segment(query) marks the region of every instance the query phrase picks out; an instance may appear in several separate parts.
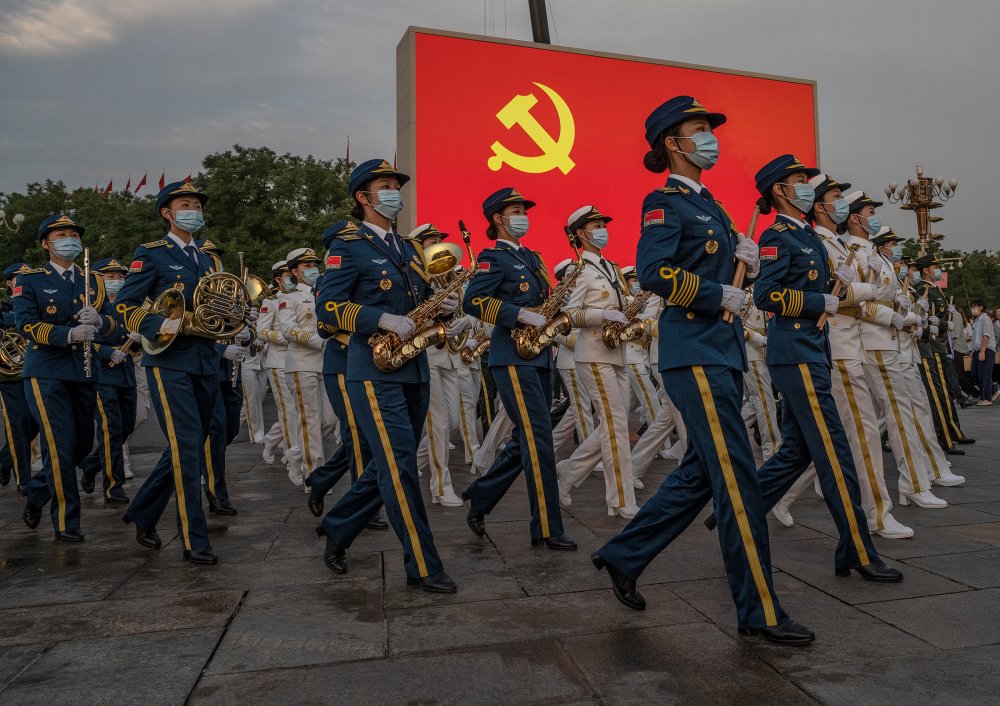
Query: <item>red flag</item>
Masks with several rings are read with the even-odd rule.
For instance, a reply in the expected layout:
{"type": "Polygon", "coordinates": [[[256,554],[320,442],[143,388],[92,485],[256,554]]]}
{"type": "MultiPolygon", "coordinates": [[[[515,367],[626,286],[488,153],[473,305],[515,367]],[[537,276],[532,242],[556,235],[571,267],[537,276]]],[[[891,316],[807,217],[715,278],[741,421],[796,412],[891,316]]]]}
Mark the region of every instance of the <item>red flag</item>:
{"type": "Polygon", "coordinates": [[[103,192],[105,195],[110,194],[113,188],[113,180],[109,182],[107,186],[103,192]]]}
{"type": "Polygon", "coordinates": [[[165,171],[161,173],[161,176],[159,180],[158,187],[161,191],[164,188],[165,184],[165,171]]]}
{"type": "Polygon", "coordinates": [[[134,193],[138,193],[141,188],[146,185],[147,181],[147,176],[148,172],[143,174],[144,175],[136,187],[134,193]]]}
{"type": "Polygon", "coordinates": [[[131,191],[131,175],[129,175],[126,186],[123,190],[127,192],[131,191]]]}

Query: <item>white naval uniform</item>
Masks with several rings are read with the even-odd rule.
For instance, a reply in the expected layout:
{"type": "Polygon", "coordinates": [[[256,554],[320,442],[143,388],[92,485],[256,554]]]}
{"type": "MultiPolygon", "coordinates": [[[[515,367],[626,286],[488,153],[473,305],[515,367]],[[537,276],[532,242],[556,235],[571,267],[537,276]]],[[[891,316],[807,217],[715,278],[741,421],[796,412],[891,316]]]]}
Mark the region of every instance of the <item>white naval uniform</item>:
{"type": "Polygon", "coordinates": [[[244,404],[243,409],[251,442],[255,444],[263,444],[265,435],[263,416],[263,401],[267,388],[267,372],[264,365],[266,346],[252,355],[244,357],[240,365],[240,374],[242,383],[244,404]]]}
{"type": "Polygon", "coordinates": [[[643,337],[635,341],[630,341],[623,344],[625,349],[625,361],[632,393],[636,397],[639,407],[641,421],[648,426],[654,422],[660,411],[659,396],[650,371],[650,357],[649,342],[651,341],[650,330],[653,324],[657,321],[661,306],[659,298],[654,296],[649,298],[646,306],[639,316],[645,327],[643,337]]]}
{"type": "Polygon", "coordinates": [[[455,495],[449,470],[449,443],[452,430],[459,426],[459,381],[457,367],[465,367],[458,354],[451,352],[447,346],[440,349],[433,347],[426,349],[429,371],[429,402],[424,427],[424,432],[417,451],[417,468],[429,467],[429,487],[434,504],[441,503],[441,498],[455,495]]]}
{"type": "Polygon", "coordinates": [[[553,431],[553,448],[558,449],[566,443],[573,441],[573,435],[575,430],[579,443],[583,443],[594,427],[591,402],[589,395],[577,382],[573,352],[579,333],[574,329],[570,333],[556,337],[555,344],[558,348],[555,362],[557,371],[563,383],[569,402],[568,408],[553,431]]]}
{"type": "Polygon", "coordinates": [[[744,376],[744,384],[752,414],[744,417],[745,423],[748,418],[756,420],[761,442],[761,451],[764,462],[771,457],[780,445],[781,439],[780,430],[777,420],[776,407],[771,379],[765,362],[766,330],[766,314],[752,304],[743,322],[745,343],[748,363],[748,371],[744,376]]]}
{"type": "MultiPolygon", "coordinates": [[[[466,464],[471,464],[479,448],[482,436],[478,421],[477,408],[478,402],[482,393],[483,385],[480,357],[475,359],[468,365],[462,362],[459,354],[459,363],[456,368],[458,379],[459,407],[459,423],[464,449],[464,459],[466,464]]],[[[480,326],[480,321],[474,318],[467,344],[474,343],[474,336],[487,325],[480,326]]]]}
{"type": "Polygon", "coordinates": [[[630,386],[625,366],[625,352],[621,345],[610,351],[602,341],[603,313],[609,310],[622,310],[625,306],[626,284],[616,264],[586,251],[583,256],[587,264],[580,273],[565,308],[579,332],[573,352],[577,379],[587,391],[593,402],[598,423],[596,430],[574,452],[571,457],[556,464],[561,487],[578,487],[603,459],[608,513],[632,517],[636,511],[628,421],[630,386]]]}
{"type": "MultiPolygon", "coordinates": [[[[291,430],[301,451],[299,471],[303,480],[333,453],[337,445],[336,427],[337,421],[326,393],[322,374],[325,340],[318,335],[315,318],[315,297],[311,286],[298,282],[296,289],[280,298],[277,316],[277,328],[288,343],[285,355],[285,378],[291,397],[290,403],[296,407],[299,423],[291,430]]],[[[290,467],[290,474],[296,469],[290,467]]]]}
{"type": "Polygon", "coordinates": [[[287,343],[277,328],[277,314],[280,300],[285,296],[281,292],[275,297],[262,302],[257,325],[258,336],[267,341],[264,363],[279,418],[264,435],[264,457],[269,457],[279,445],[283,446],[285,463],[290,467],[298,467],[301,452],[296,445],[292,430],[298,423],[297,412],[291,398],[284,374],[284,365],[287,343]]]}

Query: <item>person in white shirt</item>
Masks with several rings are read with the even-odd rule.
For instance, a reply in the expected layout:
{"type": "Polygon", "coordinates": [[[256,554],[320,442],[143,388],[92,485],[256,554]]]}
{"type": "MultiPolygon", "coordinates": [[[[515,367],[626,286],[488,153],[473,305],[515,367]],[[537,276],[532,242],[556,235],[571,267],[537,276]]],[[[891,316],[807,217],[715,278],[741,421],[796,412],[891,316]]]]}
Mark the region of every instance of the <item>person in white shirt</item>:
{"type": "Polygon", "coordinates": [[[277,314],[280,303],[287,294],[295,290],[295,283],[288,269],[286,260],[280,260],[272,265],[272,278],[275,290],[274,296],[263,301],[257,323],[258,337],[267,343],[264,365],[267,372],[278,415],[278,419],[265,434],[264,441],[263,460],[269,465],[275,463],[275,452],[280,445],[284,450],[282,462],[290,469],[300,464],[300,450],[296,447],[292,429],[298,425],[297,411],[285,381],[284,364],[287,343],[277,327],[277,314]]]}

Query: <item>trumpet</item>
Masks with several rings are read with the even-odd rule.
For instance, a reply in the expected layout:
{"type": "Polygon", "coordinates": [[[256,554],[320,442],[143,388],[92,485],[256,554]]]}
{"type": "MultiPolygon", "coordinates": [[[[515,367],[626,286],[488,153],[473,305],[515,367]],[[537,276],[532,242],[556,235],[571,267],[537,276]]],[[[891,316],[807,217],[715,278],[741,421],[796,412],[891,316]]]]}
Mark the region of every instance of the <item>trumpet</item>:
{"type": "Polygon", "coordinates": [[[489,350],[490,346],[490,337],[485,330],[481,330],[473,339],[476,343],[475,348],[463,347],[460,354],[461,359],[466,365],[470,365],[489,350]]]}
{"type": "Polygon", "coordinates": [[[452,275],[461,260],[461,249],[453,243],[438,243],[423,250],[424,267],[432,282],[444,284],[439,291],[405,315],[415,323],[415,333],[404,341],[395,332],[383,332],[372,335],[368,340],[376,367],[383,372],[393,372],[431,346],[444,347],[447,336],[446,327],[436,318],[444,302],[454,293],[459,291],[476,274],[476,259],[471,247],[471,238],[463,223],[459,220],[459,226],[470,261],[470,267],[458,275],[452,275]]]}
{"type": "Polygon", "coordinates": [[[615,350],[622,342],[634,341],[642,337],[645,331],[645,326],[642,320],[638,318],[652,295],[652,291],[643,291],[632,299],[623,310],[623,314],[628,319],[627,323],[613,322],[606,323],[602,330],[602,339],[608,350],[615,350]]]}
{"type": "Polygon", "coordinates": [[[549,345],[556,336],[569,332],[572,327],[571,318],[561,309],[585,264],[581,251],[577,247],[567,226],[566,233],[576,256],[575,266],[573,270],[567,273],[536,311],[547,319],[547,323],[542,326],[524,326],[516,328],[512,333],[518,354],[525,359],[535,358],[549,345]]]}

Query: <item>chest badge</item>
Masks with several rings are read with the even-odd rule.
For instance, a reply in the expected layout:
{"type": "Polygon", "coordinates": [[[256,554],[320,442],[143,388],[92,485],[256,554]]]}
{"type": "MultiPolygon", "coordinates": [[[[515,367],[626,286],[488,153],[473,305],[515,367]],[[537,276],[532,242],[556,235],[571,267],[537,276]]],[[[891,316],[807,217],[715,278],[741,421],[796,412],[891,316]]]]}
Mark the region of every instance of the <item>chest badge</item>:
{"type": "Polygon", "coordinates": [[[182,282],[176,282],[173,284],[173,288],[180,291],[183,291],[186,285],[182,282]]]}
{"type": "Polygon", "coordinates": [[[43,289],[42,291],[47,294],[51,295],[57,293],[58,290],[54,289],[43,289]]]}
{"type": "Polygon", "coordinates": [[[601,295],[601,299],[605,299],[610,297],[610,292],[606,290],[602,290],[601,295]]]}
{"type": "Polygon", "coordinates": [[[57,307],[53,305],[50,305],[46,307],[46,313],[52,315],[54,315],[57,311],[57,307]]]}
{"type": "Polygon", "coordinates": [[[380,281],[379,286],[382,291],[389,291],[392,287],[392,282],[390,278],[385,278],[380,281]]]}
{"type": "Polygon", "coordinates": [[[715,254],[718,250],[719,245],[717,240],[711,240],[706,243],[705,248],[706,253],[710,254],[715,254]]]}
{"type": "Polygon", "coordinates": [[[711,216],[705,215],[698,215],[697,217],[700,221],[704,222],[708,222],[712,220],[711,216]]]}
{"type": "Polygon", "coordinates": [[[815,281],[818,277],[819,276],[818,271],[814,269],[810,269],[807,275],[809,280],[811,281],[815,281]]]}
{"type": "Polygon", "coordinates": [[[519,285],[519,290],[522,292],[526,292],[529,290],[530,286],[528,282],[524,281],[522,281],[519,285]]]}

